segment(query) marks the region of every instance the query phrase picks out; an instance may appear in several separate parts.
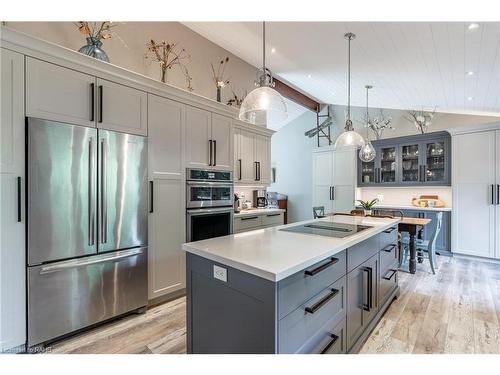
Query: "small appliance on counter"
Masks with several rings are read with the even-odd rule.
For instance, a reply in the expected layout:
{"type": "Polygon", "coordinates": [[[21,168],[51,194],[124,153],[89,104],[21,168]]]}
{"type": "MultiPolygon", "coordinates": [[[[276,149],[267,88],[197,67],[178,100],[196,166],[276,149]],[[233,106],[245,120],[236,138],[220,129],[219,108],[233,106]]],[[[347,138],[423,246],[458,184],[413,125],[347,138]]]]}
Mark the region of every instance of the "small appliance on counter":
{"type": "Polygon", "coordinates": [[[288,199],[287,195],[275,192],[267,192],[266,196],[267,198],[268,203],[267,207],[270,208],[276,208],[283,209],[285,210],[284,215],[284,224],[288,224],[287,215],[287,199],[288,199]]]}
{"type": "Polygon", "coordinates": [[[235,193],[234,196],[234,211],[235,213],[239,213],[242,209],[242,204],[244,199],[244,195],[242,194],[235,193]]]}
{"type": "Polygon", "coordinates": [[[266,196],[266,190],[264,189],[260,189],[258,190],[253,190],[253,203],[254,207],[259,208],[265,208],[268,204],[268,202],[266,196]]]}

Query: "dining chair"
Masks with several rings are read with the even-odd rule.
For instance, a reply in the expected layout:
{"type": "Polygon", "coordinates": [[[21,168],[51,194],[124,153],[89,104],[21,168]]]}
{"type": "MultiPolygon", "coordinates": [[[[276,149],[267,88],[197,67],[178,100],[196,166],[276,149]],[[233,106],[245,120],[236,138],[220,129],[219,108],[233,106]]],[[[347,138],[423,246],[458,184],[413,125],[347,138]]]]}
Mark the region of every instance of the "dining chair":
{"type": "Polygon", "coordinates": [[[313,212],[313,218],[316,219],[325,217],[325,207],[323,206],[317,206],[312,208],[313,212]]]}
{"type": "MultiPolygon", "coordinates": [[[[436,241],[441,229],[442,225],[443,212],[438,212],[436,215],[436,224],[433,232],[431,236],[430,240],[425,240],[417,239],[416,244],[417,257],[429,259],[429,261],[432,273],[435,274],[435,269],[439,268],[438,267],[436,257],[436,253],[435,249],[436,245],[436,241]]],[[[401,241],[402,254],[400,257],[400,266],[406,262],[408,256],[409,248],[409,239],[405,236],[401,241]]]]}

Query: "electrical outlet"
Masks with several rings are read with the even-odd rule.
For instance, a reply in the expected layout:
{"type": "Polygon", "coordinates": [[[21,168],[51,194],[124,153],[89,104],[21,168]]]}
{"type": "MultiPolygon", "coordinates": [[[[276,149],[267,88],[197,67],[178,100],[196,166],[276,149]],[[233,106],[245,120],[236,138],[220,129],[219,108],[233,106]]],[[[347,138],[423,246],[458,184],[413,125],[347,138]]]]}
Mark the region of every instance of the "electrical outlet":
{"type": "Polygon", "coordinates": [[[378,193],[377,198],[379,202],[383,202],[384,198],[384,195],[383,194],[379,194],[378,193]]]}
{"type": "Polygon", "coordinates": [[[224,282],[227,282],[227,269],[216,265],[214,265],[213,268],[213,277],[224,282]]]}

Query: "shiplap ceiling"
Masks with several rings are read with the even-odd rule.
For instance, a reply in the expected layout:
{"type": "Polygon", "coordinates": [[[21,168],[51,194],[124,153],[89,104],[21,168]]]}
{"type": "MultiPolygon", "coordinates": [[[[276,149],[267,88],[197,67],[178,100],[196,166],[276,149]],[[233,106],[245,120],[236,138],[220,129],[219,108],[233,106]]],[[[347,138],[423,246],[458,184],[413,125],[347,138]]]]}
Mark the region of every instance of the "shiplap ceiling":
{"type": "MultiPolygon", "coordinates": [[[[379,23],[355,22],[351,23],[331,22],[267,22],[266,26],[267,40],[267,64],[274,74],[323,103],[346,104],[347,42],[342,35],[350,30],[358,36],[352,43],[352,106],[365,106],[365,85],[370,84],[374,86],[370,93],[370,107],[398,109],[434,109],[439,112],[491,115],[500,116],[500,23],[478,23],[478,28],[469,30],[470,23],[447,22],[439,23],[379,23]]],[[[190,22],[185,25],[254,66],[260,66],[262,58],[262,24],[257,22],[190,22]]]]}

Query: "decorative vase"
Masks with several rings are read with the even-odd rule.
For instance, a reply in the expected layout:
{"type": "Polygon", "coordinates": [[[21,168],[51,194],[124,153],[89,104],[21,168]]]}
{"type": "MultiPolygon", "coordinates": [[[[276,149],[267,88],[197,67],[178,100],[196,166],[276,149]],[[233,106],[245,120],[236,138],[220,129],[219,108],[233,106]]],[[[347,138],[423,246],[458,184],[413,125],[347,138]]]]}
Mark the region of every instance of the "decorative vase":
{"type": "Polygon", "coordinates": [[[86,38],[87,44],[79,49],[79,52],[97,59],[102,61],[109,62],[109,59],[106,53],[101,49],[102,43],[99,39],[98,41],[95,37],[88,37],[86,38]]]}
{"type": "Polygon", "coordinates": [[[216,98],[217,102],[221,102],[221,87],[219,86],[217,86],[217,94],[216,98]]]}
{"type": "Polygon", "coordinates": [[[372,210],[370,209],[371,210],[364,209],[364,212],[365,216],[372,215],[372,210]]]}

